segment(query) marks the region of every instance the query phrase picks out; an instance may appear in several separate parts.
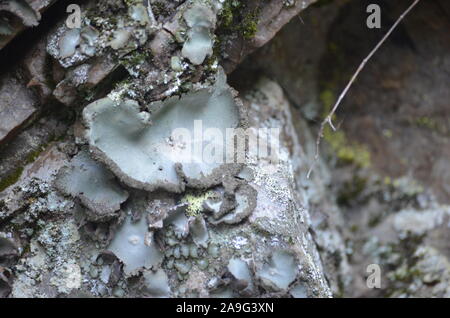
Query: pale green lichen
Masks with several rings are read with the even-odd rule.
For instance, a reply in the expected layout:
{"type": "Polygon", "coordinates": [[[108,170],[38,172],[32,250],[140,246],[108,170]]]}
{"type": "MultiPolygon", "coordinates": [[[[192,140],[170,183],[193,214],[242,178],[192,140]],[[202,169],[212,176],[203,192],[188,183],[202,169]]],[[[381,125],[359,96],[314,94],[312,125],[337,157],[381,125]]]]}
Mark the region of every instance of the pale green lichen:
{"type": "Polygon", "coordinates": [[[191,63],[198,65],[202,64],[207,56],[211,56],[213,52],[214,39],[211,31],[215,28],[216,22],[216,15],[210,6],[200,2],[195,2],[193,6],[184,12],[183,17],[189,29],[187,32],[187,38],[182,49],[182,54],[185,58],[189,59],[191,63]]]}

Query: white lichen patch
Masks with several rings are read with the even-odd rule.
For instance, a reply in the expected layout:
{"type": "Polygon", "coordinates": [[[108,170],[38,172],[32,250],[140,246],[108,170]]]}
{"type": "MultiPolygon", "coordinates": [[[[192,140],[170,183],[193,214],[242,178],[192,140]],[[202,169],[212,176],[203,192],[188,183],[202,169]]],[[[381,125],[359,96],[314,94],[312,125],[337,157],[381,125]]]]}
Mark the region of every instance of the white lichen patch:
{"type": "Polygon", "coordinates": [[[291,288],[290,293],[294,298],[308,298],[307,289],[305,285],[301,282],[300,282],[296,284],[291,288]]]}
{"type": "Polygon", "coordinates": [[[407,237],[405,236],[410,235],[416,235],[420,236],[440,225],[443,223],[446,216],[450,216],[450,207],[441,206],[441,207],[431,210],[426,211],[406,210],[401,211],[396,214],[394,218],[393,224],[395,229],[398,233],[401,238],[407,237]]]}
{"type": "Polygon", "coordinates": [[[74,29],[70,29],[63,25],[58,28],[49,38],[47,46],[47,52],[61,64],[65,68],[67,68],[83,62],[96,54],[99,50],[99,44],[98,40],[100,35],[99,31],[87,24],[80,29],[76,28],[74,29]]]}
{"type": "Polygon", "coordinates": [[[126,46],[131,37],[131,33],[129,30],[125,29],[120,29],[115,31],[113,35],[113,39],[107,44],[110,46],[115,50],[121,49],[122,48],[126,46]]]}
{"type": "Polygon", "coordinates": [[[80,34],[80,30],[78,29],[72,29],[65,31],[65,32],[59,40],[59,57],[63,59],[71,56],[75,54],[76,49],[80,42],[81,37],[80,34]]]}
{"type": "Polygon", "coordinates": [[[64,263],[60,266],[55,269],[55,275],[50,279],[50,283],[56,287],[57,287],[58,292],[68,294],[74,289],[78,289],[81,287],[82,279],[81,271],[80,266],[73,261],[74,260],[70,260],[64,263]]]}

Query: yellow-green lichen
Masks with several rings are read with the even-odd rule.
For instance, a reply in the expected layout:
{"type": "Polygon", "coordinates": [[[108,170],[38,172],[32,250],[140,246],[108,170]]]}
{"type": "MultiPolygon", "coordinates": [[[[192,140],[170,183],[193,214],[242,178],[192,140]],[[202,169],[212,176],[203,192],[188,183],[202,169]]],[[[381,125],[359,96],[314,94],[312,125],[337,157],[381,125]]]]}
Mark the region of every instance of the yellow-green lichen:
{"type": "MultiPolygon", "coordinates": [[[[333,152],[336,153],[338,160],[342,163],[353,163],[362,168],[369,167],[371,164],[371,158],[370,153],[367,147],[356,142],[349,141],[344,131],[340,130],[334,132],[328,125],[324,129],[324,139],[330,146],[333,152]]],[[[322,118],[328,116],[335,101],[335,97],[331,89],[327,89],[321,92],[319,97],[323,107],[323,113],[322,118]]],[[[332,121],[336,119],[336,115],[333,115],[332,121]]]]}
{"type": "Polygon", "coordinates": [[[200,214],[203,210],[203,204],[207,199],[212,198],[216,195],[213,191],[206,191],[206,192],[191,190],[193,191],[188,191],[181,200],[182,203],[186,203],[187,204],[186,213],[187,216],[196,216],[200,214]]]}
{"type": "Polygon", "coordinates": [[[409,121],[410,124],[418,127],[427,129],[434,132],[444,135],[448,133],[450,129],[445,128],[445,124],[441,124],[436,120],[432,118],[425,116],[421,116],[423,117],[411,118],[409,121]]]}
{"type": "Polygon", "coordinates": [[[388,129],[384,129],[382,132],[385,137],[388,138],[392,138],[393,134],[392,130],[388,129]]]}
{"type": "Polygon", "coordinates": [[[391,185],[393,189],[399,191],[405,195],[409,197],[413,197],[423,192],[424,191],[424,187],[416,181],[416,180],[405,177],[401,177],[394,180],[391,185]]]}
{"type": "Polygon", "coordinates": [[[338,131],[334,132],[331,128],[327,126],[324,130],[324,139],[330,146],[334,153],[336,153],[337,157],[341,163],[351,163],[355,164],[359,167],[364,168],[371,166],[371,158],[370,153],[367,147],[356,142],[350,142],[343,131],[338,131]]]}
{"type": "MultiPolygon", "coordinates": [[[[323,107],[323,111],[322,118],[326,118],[330,112],[332,106],[335,101],[335,96],[332,90],[330,89],[326,89],[322,91],[319,97],[321,103],[323,107]]],[[[334,115],[332,119],[336,118],[335,117],[335,115],[334,115]]]]}

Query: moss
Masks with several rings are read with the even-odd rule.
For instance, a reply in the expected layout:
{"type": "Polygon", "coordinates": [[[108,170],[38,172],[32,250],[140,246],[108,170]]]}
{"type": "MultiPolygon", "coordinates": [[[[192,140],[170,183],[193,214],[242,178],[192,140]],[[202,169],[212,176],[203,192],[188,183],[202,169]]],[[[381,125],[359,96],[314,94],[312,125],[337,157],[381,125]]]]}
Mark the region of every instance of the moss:
{"type": "Polygon", "coordinates": [[[28,164],[34,162],[37,158],[42,152],[45,148],[45,146],[42,146],[28,154],[26,158],[25,163],[28,164]]]}
{"type": "MultiPolygon", "coordinates": [[[[345,133],[341,130],[335,132],[327,125],[324,130],[324,139],[330,146],[333,152],[335,152],[340,163],[347,164],[355,164],[359,167],[364,168],[371,166],[371,158],[370,153],[367,147],[356,142],[350,142],[345,133]]],[[[330,112],[335,100],[335,95],[331,89],[324,89],[319,97],[323,107],[323,111],[322,118],[325,118],[330,112]]],[[[336,116],[334,114],[332,120],[335,120],[336,116]]]]}
{"type": "MultiPolygon", "coordinates": [[[[332,90],[330,89],[326,89],[322,91],[319,97],[321,103],[323,107],[323,111],[322,118],[323,118],[327,117],[331,110],[331,108],[335,100],[335,96],[332,90]]],[[[333,120],[335,117],[336,116],[333,116],[333,120]]]]}
{"type": "Polygon", "coordinates": [[[170,15],[170,11],[167,6],[165,2],[164,4],[164,1],[157,1],[153,3],[152,4],[152,10],[155,16],[157,17],[161,16],[166,17],[170,15]]]}
{"type": "Polygon", "coordinates": [[[256,34],[258,30],[258,19],[259,13],[257,12],[253,12],[248,14],[244,17],[242,26],[241,27],[241,31],[244,38],[249,39],[253,38],[256,34]]]}
{"type": "Polygon", "coordinates": [[[128,67],[134,67],[144,63],[149,57],[149,53],[147,52],[133,51],[133,52],[126,56],[121,59],[120,62],[123,66],[128,67]]]}
{"type": "Polygon", "coordinates": [[[445,135],[447,132],[445,125],[440,125],[435,119],[425,116],[420,117],[414,118],[409,120],[409,123],[414,126],[427,129],[437,133],[445,135]]]}
{"type": "Polygon", "coordinates": [[[81,99],[83,99],[87,101],[90,101],[94,99],[95,95],[96,94],[95,89],[92,88],[87,86],[79,86],[77,89],[78,92],[81,99]]]}
{"type": "Polygon", "coordinates": [[[250,39],[254,37],[258,29],[258,20],[260,12],[259,7],[253,8],[245,1],[229,0],[224,3],[222,10],[219,15],[219,23],[218,34],[230,35],[231,34],[240,34],[246,39],[250,39]]]}
{"type": "Polygon", "coordinates": [[[37,149],[30,152],[25,158],[23,166],[16,169],[11,173],[4,178],[0,180],[0,192],[4,190],[18,181],[22,175],[25,166],[35,161],[42,152],[46,149],[47,145],[47,144],[37,148],[37,149]]]}
{"type": "Polygon", "coordinates": [[[227,28],[228,28],[232,25],[233,21],[234,14],[233,13],[233,5],[229,3],[231,2],[226,2],[221,12],[219,17],[221,20],[220,22],[222,27],[227,28]]]}
{"type": "Polygon", "coordinates": [[[353,200],[357,199],[366,187],[367,185],[367,179],[356,176],[350,181],[346,182],[345,182],[337,197],[337,201],[339,205],[349,205],[353,200]]]}
{"type": "Polygon", "coordinates": [[[324,139],[330,146],[333,152],[335,152],[338,159],[340,163],[345,164],[355,164],[361,168],[368,168],[371,164],[371,156],[369,151],[366,146],[360,144],[356,142],[350,142],[343,131],[338,131],[334,132],[328,125],[324,130],[324,139]]]}
{"type": "Polygon", "coordinates": [[[14,184],[18,181],[22,174],[24,170],[24,168],[23,167],[19,167],[13,172],[1,180],[0,181],[0,192],[4,190],[10,186],[14,184]]]}

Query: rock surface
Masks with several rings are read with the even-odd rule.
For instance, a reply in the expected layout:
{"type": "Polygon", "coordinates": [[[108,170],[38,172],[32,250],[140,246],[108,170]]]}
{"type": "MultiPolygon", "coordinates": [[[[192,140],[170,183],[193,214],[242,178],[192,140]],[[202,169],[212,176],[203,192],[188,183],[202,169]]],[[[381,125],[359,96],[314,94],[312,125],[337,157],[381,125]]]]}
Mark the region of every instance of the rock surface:
{"type": "MultiPolygon", "coordinates": [[[[367,1],[288,1],[284,0],[224,1],[134,1],[83,1],[82,28],[68,29],[63,16],[51,29],[38,29],[38,37],[19,63],[9,66],[0,83],[0,297],[329,297],[334,296],[449,297],[449,233],[448,124],[448,42],[445,37],[449,22],[436,13],[449,8],[445,1],[425,2],[409,16],[361,75],[338,114],[339,132],[326,131],[312,179],[305,178],[314,158],[316,126],[353,70],[402,10],[406,0],[383,6],[386,17],[382,29],[368,33],[361,21],[367,1]],[[201,160],[185,163],[179,152],[171,152],[169,147],[205,146],[211,156],[223,155],[224,145],[219,139],[186,142],[171,138],[171,128],[185,128],[184,133],[195,133],[195,120],[203,120],[204,128],[220,128],[214,136],[226,134],[227,128],[238,128],[236,135],[247,138],[248,145],[233,139],[233,164],[208,164],[201,160]],[[381,267],[381,289],[372,289],[367,286],[368,264],[381,267]]],[[[22,20],[31,27],[41,18],[34,10],[34,19],[22,20]]],[[[1,52],[16,48],[13,42],[1,52]]]]}
{"type": "Polygon", "coordinates": [[[11,74],[5,74],[0,81],[0,145],[4,143],[15,135],[37,111],[36,107],[37,105],[35,97],[32,92],[29,91],[24,83],[11,74]]]}
{"type": "Polygon", "coordinates": [[[41,19],[41,14],[57,0],[26,0],[22,1],[18,0],[4,0],[0,5],[0,50],[4,47],[21,32],[27,28],[38,26],[41,19]]]}
{"type": "MultiPolygon", "coordinates": [[[[12,141],[3,147],[2,172],[5,177],[0,198],[0,231],[8,240],[1,246],[13,246],[14,253],[0,254],[0,261],[8,270],[1,275],[1,296],[20,297],[93,296],[97,297],[266,296],[283,297],[287,296],[330,297],[331,293],[325,278],[316,245],[309,230],[309,212],[297,199],[305,194],[296,187],[293,177],[293,147],[298,148],[288,103],[278,85],[266,79],[257,80],[251,88],[237,92],[228,86],[226,77],[218,63],[227,53],[217,45],[229,43],[234,34],[248,44],[245,54],[268,41],[291,17],[306,7],[309,2],[273,1],[263,4],[257,0],[238,15],[238,9],[220,1],[205,2],[194,0],[179,4],[177,0],[158,4],[153,0],[147,8],[137,2],[105,1],[88,1],[83,8],[87,13],[80,29],[68,29],[63,21],[46,34],[47,42],[38,41],[16,71],[24,72],[28,87],[19,86],[32,104],[40,121],[24,126],[26,114],[19,118],[12,128],[20,127],[12,141]],[[237,163],[215,166],[201,162],[187,163],[172,155],[173,164],[162,169],[177,177],[176,183],[163,173],[158,185],[151,185],[147,179],[136,182],[143,169],[148,172],[148,159],[160,160],[149,152],[149,145],[156,146],[156,155],[170,155],[161,149],[161,144],[179,142],[171,139],[170,129],[183,127],[195,134],[195,120],[203,122],[204,133],[221,123],[223,128],[219,133],[226,135],[226,129],[238,128],[237,136],[258,137],[273,150],[259,154],[251,152],[245,147],[236,152],[237,163]],[[236,20],[245,27],[223,33],[224,19],[236,20]],[[38,151],[24,150],[31,132],[43,131],[35,139],[38,151]],[[104,132],[115,127],[117,138],[105,140],[104,132]],[[282,136],[261,133],[275,128],[281,131],[282,136]],[[22,168],[13,171],[13,164],[25,157],[22,168]],[[118,165],[116,154],[125,155],[118,165]],[[49,130],[55,130],[54,136],[46,136],[49,130]],[[67,115],[61,118],[55,108],[67,115]],[[141,150],[142,156],[132,157],[141,150]]],[[[217,150],[229,145],[217,141],[203,144],[217,150]]],[[[240,60],[233,59],[233,68],[240,60]]]]}
{"type": "MultiPolygon", "coordinates": [[[[450,232],[447,225],[449,197],[448,159],[449,125],[448,89],[444,83],[448,82],[448,41],[444,41],[449,22],[437,12],[448,12],[450,8],[443,0],[432,3],[422,3],[400,26],[366,66],[344,100],[334,121],[340,125],[336,134],[327,128],[322,144],[321,157],[310,180],[304,178],[308,169],[300,169],[296,174],[296,182],[308,192],[303,201],[310,211],[314,238],[318,245],[327,277],[334,294],[338,296],[415,297],[449,297],[446,273],[438,280],[434,274],[438,269],[445,273],[450,255],[444,243],[450,232]],[[381,289],[367,288],[368,267],[372,263],[381,267],[381,289]]],[[[266,46],[255,54],[237,70],[232,81],[241,81],[246,76],[250,82],[255,74],[264,74],[277,80],[295,106],[293,110],[295,126],[305,151],[306,166],[311,166],[315,151],[317,124],[330,108],[358,65],[409,3],[405,1],[393,3],[380,2],[384,18],[381,30],[368,30],[361,20],[365,6],[373,1],[335,1],[301,13],[302,20],[293,20],[266,46]]]]}

